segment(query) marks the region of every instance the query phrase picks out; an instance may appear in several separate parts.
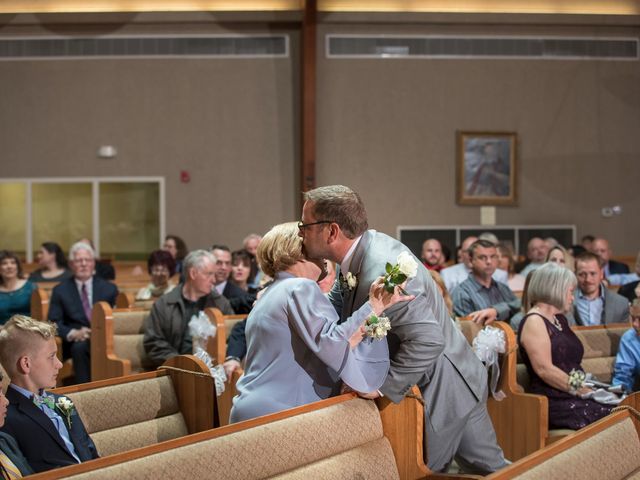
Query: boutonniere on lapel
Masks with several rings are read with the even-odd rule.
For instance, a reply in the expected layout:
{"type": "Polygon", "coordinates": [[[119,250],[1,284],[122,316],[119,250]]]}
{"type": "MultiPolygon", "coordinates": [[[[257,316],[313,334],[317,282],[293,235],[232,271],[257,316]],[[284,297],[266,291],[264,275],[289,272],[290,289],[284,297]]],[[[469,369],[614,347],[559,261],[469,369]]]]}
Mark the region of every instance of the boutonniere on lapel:
{"type": "Polygon", "coordinates": [[[71,417],[75,410],[75,407],[73,403],[69,398],[65,397],[59,397],[55,405],[56,409],[64,416],[67,424],[70,429],[71,427],[71,417]]]}
{"type": "Polygon", "coordinates": [[[340,282],[342,291],[351,291],[357,287],[358,281],[356,276],[352,272],[347,272],[346,276],[343,276],[341,272],[340,277],[340,282]]]}
{"type": "Polygon", "coordinates": [[[387,292],[393,293],[396,286],[398,287],[403,295],[407,295],[407,293],[401,286],[407,279],[415,277],[417,273],[418,265],[412,255],[407,252],[401,252],[397,258],[397,262],[394,266],[387,262],[385,267],[386,273],[384,277],[384,287],[387,292]]]}

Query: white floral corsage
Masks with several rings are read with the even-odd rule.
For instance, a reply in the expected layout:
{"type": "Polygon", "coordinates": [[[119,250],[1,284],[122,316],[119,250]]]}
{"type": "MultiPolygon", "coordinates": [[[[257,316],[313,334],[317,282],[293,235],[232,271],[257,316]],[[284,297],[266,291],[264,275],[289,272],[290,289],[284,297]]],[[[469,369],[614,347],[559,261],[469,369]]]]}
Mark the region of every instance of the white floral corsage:
{"type": "Polygon", "coordinates": [[[586,379],[586,375],[584,371],[580,370],[572,369],[569,374],[568,381],[569,392],[573,395],[577,395],[577,391],[583,386],[586,379]]]}
{"type": "Polygon", "coordinates": [[[387,336],[387,332],[391,329],[391,324],[389,318],[385,316],[380,317],[372,313],[365,323],[365,334],[366,336],[377,340],[381,340],[387,336]]]}
{"type": "Polygon", "coordinates": [[[69,398],[65,397],[59,397],[55,405],[56,409],[64,416],[67,424],[70,429],[71,427],[71,417],[75,410],[75,407],[73,403],[69,398]]]}
{"type": "MultiPolygon", "coordinates": [[[[406,279],[415,277],[417,273],[418,265],[412,255],[407,252],[402,252],[398,255],[396,265],[392,265],[388,262],[385,267],[386,273],[384,277],[384,287],[387,292],[393,293],[395,287],[401,285],[406,279]]],[[[406,292],[401,288],[402,293],[406,295],[406,292]]]]}

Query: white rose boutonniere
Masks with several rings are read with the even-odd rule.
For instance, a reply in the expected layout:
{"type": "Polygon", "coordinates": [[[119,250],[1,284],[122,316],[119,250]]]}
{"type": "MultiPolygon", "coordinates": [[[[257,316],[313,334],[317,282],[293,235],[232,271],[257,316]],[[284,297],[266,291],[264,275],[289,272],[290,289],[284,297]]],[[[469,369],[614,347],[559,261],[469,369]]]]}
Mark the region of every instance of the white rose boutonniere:
{"type": "Polygon", "coordinates": [[[73,403],[69,398],[65,397],[59,397],[55,405],[56,409],[64,416],[67,424],[70,429],[71,427],[71,417],[75,410],[75,407],[73,403]]]}
{"type": "MultiPolygon", "coordinates": [[[[389,293],[393,292],[395,287],[400,285],[408,279],[415,277],[417,273],[418,265],[412,255],[407,252],[401,252],[398,256],[396,265],[392,265],[388,262],[385,267],[386,273],[384,280],[384,287],[389,293]]],[[[402,293],[406,295],[406,292],[401,288],[402,293]]]]}
{"type": "Polygon", "coordinates": [[[346,277],[346,282],[349,289],[352,290],[357,287],[357,277],[353,274],[351,272],[347,272],[346,277]]]}
{"type": "Polygon", "coordinates": [[[351,291],[357,287],[358,281],[356,276],[352,272],[347,272],[346,276],[343,276],[341,272],[339,277],[341,289],[344,293],[344,291],[351,291]]]}

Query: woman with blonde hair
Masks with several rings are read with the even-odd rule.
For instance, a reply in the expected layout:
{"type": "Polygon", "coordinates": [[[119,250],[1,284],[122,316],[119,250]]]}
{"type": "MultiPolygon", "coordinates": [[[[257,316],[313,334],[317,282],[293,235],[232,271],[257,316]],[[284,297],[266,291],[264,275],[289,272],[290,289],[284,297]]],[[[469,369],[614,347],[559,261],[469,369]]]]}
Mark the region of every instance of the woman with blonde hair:
{"type": "Polygon", "coordinates": [[[369,289],[369,300],[346,321],[338,325],[339,316],[316,282],[323,276],[324,262],[308,260],[304,255],[297,223],[293,222],[274,226],[263,238],[256,253],[262,270],[275,280],[256,303],[246,322],[247,352],[244,374],[237,384],[238,395],[234,398],[230,422],[237,422],[317,401],[337,393],[338,377],[354,390],[368,393],[377,390],[385,380],[389,366],[387,341],[366,340],[373,343],[362,351],[354,349],[364,335],[363,323],[372,315],[381,315],[384,310],[400,301],[409,300],[414,297],[400,295],[397,291],[392,294],[386,292],[378,279],[369,289]]]}
{"type": "Polygon", "coordinates": [[[559,264],[571,270],[572,272],[575,271],[575,262],[573,257],[565,248],[558,244],[551,248],[548,253],[545,259],[545,262],[551,262],[559,264]]]}

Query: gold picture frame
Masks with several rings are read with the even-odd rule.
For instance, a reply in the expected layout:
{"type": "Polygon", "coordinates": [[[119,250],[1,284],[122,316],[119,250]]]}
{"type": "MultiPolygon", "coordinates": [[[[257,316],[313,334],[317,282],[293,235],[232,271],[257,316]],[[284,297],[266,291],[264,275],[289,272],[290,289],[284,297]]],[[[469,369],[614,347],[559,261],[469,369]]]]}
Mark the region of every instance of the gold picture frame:
{"type": "Polygon", "coordinates": [[[457,131],[457,157],[456,180],[457,203],[461,205],[517,205],[517,169],[516,162],[517,134],[513,132],[473,132],[457,131]]]}

